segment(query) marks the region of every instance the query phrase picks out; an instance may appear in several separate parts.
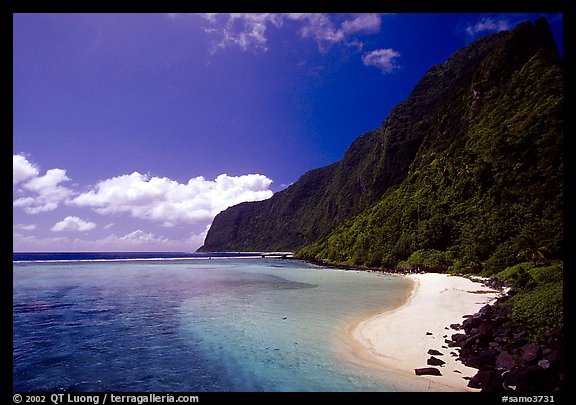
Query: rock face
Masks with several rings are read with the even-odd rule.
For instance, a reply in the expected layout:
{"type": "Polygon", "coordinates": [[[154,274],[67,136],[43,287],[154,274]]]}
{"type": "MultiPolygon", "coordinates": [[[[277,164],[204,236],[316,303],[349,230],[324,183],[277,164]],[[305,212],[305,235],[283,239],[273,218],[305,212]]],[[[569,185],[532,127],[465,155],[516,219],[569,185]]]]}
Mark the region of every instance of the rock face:
{"type": "Polygon", "coordinates": [[[495,48],[502,34],[497,34],[479,40],[455,54],[449,61],[431,68],[414,89],[407,100],[395,107],[381,127],[368,132],[356,139],[339,162],[304,174],[297,182],[268,200],[240,204],[224,211],[215,218],[201,251],[235,251],[250,250],[254,251],[295,250],[307,245],[326,235],[345,220],[353,217],[377,201],[388,188],[402,182],[428,130],[424,123],[418,128],[411,128],[411,122],[424,111],[439,112],[453,89],[455,84],[472,75],[487,54],[495,48]]]}
{"type": "Polygon", "coordinates": [[[393,109],[380,128],[366,133],[355,140],[340,161],[329,166],[307,172],[294,184],[265,201],[243,203],[225,210],[216,217],[207,235],[202,251],[233,251],[250,250],[254,251],[295,250],[307,245],[324,236],[346,220],[358,214],[377,201],[387,189],[400,183],[404,180],[420,146],[429,131],[441,131],[451,124],[447,121],[441,124],[437,122],[437,115],[455,114],[453,107],[462,95],[453,93],[465,83],[471,81],[473,75],[485,59],[498,45],[506,33],[498,33],[480,39],[455,53],[447,62],[432,67],[417,84],[408,98],[393,109]],[[412,125],[417,117],[420,123],[416,126],[412,125]],[[426,110],[427,118],[423,119],[422,115],[426,110]]]}
{"type": "MultiPolygon", "coordinates": [[[[392,267],[419,250],[459,252],[455,259],[463,266],[473,268],[481,263],[501,267],[517,257],[511,248],[525,231],[537,229],[554,256],[562,247],[562,175],[563,159],[562,134],[562,66],[546,20],[519,24],[514,30],[483,37],[453,54],[446,62],[433,66],[418,83],[406,100],[393,109],[380,128],[368,132],[356,139],[339,162],[304,174],[296,183],[267,200],[240,204],[229,208],[215,217],[201,251],[298,251],[301,258],[315,259],[334,264],[350,264],[374,267],[392,267]]],[[[444,258],[437,255],[433,257],[441,269],[446,266],[444,258]]]]}
{"type": "Polygon", "coordinates": [[[528,343],[525,339],[526,333],[520,333],[515,336],[508,336],[504,327],[509,308],[503,304],[508,298],[503,296],[494,305],[488,305],[475,315],[466,319],[459,328],[464,330],[465,334],[456,334],[452,336],[453,346],[460,347],[459,359],[466,365],[478,369],[478,373],[469,381],[468,387],[480,389],[484,392],[503,392],[522,394],[549,394],[562,392],[564,377],[563,346],[563,334],[562,330],[553,331],[546,335],[545,343],[541,344],[528,343]]]}

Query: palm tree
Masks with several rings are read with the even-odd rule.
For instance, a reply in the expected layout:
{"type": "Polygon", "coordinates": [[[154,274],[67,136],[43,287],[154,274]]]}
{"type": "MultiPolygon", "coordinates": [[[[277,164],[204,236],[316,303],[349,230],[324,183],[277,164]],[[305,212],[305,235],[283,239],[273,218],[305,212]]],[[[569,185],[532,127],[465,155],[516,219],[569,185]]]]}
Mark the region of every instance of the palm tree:
{"type": "Polygon", "coordinates": [[[535,268],[538,261],[547,261],[546,254],[549,253],[548,249],[544,246],[540,244],[540,242],[537,237],[533,234],[526,234],[520,238],[517,244],[519,249],[517,256],[520,260],[526,261],[530,261],[535,268]]]}

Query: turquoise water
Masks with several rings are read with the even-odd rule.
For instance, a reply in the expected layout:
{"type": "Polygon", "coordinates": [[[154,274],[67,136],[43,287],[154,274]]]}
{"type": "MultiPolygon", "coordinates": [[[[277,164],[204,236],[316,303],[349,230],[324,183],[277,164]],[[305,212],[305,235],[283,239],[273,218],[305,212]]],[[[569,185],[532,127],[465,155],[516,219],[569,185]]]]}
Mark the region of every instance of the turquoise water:
{"type": "Polygon", "coordinates": [[[346,327],[354,319],[372,315],[398,303],[410,282],[401,277],[364,272],[326,269],[291,260],[245,259],[179,260],[13,263],[14,340],[13,387],[15,391],[384,391],[402,390],[387,381],[386,376],[354,366],[343,359],[338,350],[346,327]]]}

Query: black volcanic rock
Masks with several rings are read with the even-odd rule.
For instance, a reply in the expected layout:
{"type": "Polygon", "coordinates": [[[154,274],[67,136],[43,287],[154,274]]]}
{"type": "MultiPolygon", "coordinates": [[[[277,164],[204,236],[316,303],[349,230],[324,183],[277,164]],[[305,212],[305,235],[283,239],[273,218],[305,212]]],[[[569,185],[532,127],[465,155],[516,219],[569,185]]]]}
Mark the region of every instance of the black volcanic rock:
{"type": "Polygon", "coordinates": [[[477,373],[469,380],[469,387],[480,389],[484,392],[526,394],[533,393],[548,394],[561,392],[564,380],[563,345],[563,333],[561,329],[554,330],[544,335],[544,341],[538,344],[525,342],[526,333],[515,333],[519,340],[506,338],[508,331],[502,327],[507,322],[510,309],[506,304],[510,296],[499,299],[488,311],[479,312],[469,319],[474,318],[478,324],[476,331],[482,328],[483,323],[487,323],[491,325],[482,339],[478,339],[476,335],[463,337],[459,334],[453,336],[458,339],[454,346],[462,347],[458,355],[460,360],[467,366],[478,369],[477,373]]]}
{"type": "Polygon", "coordinates": [[[415,374],[419,376],[426,375],[440,376],[442,375],[440,370],[434,367],[427,367],[423,368],[419,368],[415,369],[415,374]]]}
{"type": "Polygon", "coordinates": [[[427,364],[433,366],[441,366],[445,364],[445,361],[444,361],[433,356],[432,356],[427,360],[427,364]]]}

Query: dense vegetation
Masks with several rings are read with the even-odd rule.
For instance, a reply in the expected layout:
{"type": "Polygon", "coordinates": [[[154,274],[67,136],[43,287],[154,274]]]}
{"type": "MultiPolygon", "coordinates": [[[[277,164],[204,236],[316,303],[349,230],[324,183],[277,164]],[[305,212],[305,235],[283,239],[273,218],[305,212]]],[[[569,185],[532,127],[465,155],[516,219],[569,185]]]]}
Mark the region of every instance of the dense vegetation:
{"type": "Polygon", "coordinates": [[[537,264],[528,262],[512,266],[494,275],[496,279],[514,285],[516,290],[507,304],[511,306],[512,310],[509,317],[509,324],[512,334],[521,331],[528,331],[530,340],[541,341],[546,332],[563,327],[563,262],[557,262],[550,264],[541,263],[537,264]]]}
{"type": "Polygon", "coordinates": [[[562,69],[558,56],[549,49],[540,48],[514,68],[508,65],[518,63],[518,58],[506,59],[500,55],[512,53],[515,46],[519,48],[531,25],[522,25],[502,41],[497,49],[487,57],[464,88],[454,89],[460,96],[459,105],[450,106],[456,118],[436,117],[412,164],[407,179],[397,187],[388,189],[379,202],[329,235],[300,251],[298,255],[335,264],[353,264],[373,267],[416,266],[426,270],[492,274],[517,263],[539,257],[558,258],[562,256],[563,220],[562,69]],[[500,74],[493,73],[495,60],[505,61],[497,70],[500,74]],[[458,126],[466,128],[461,134],[449,135],[458,126]],[[441,131],[442,120],[449,120],[452,124],[441,131]],[[502,74],[510,71],[509,78],[502,74]]]}

